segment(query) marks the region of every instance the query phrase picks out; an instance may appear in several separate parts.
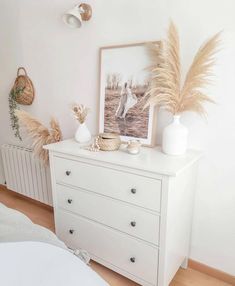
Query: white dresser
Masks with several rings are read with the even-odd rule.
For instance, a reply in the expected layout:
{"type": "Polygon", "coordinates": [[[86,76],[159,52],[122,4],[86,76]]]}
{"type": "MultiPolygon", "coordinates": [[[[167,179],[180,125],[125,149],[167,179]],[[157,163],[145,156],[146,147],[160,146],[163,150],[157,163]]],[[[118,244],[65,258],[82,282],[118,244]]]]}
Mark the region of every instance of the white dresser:
{"type": "Polygon", "coordinates": [[[171,157],[163,154],[158,149],[142,148],[140,155],[129,155],[124,149],[113,152],[91,152],[80,148],[74,140],[66,140],[59,143],[46,146],[50,153],[50,160],[56,228],[57,235],[71,248],[81,248],[86,249],[94,260],[142,285],[167,286],[180,266],[187,267],[187,261],[190,244],[190,238],[197,162],[200,157],[200,152],[190,151],[185,155],[180,157],[171,157]]]}

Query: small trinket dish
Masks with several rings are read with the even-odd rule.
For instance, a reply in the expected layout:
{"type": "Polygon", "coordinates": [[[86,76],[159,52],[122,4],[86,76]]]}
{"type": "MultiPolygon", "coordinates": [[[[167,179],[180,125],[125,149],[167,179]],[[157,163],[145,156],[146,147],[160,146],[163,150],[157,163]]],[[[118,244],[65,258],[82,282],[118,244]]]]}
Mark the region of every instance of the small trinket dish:
{"type": "Polygon", "coordinates": [[[139,153],[140,152],[141,142],[138,140],[131,140],[129,141],[128,141],[127,145],[127,149],[128,153],[132,154],[134,155],[139,153]]]}

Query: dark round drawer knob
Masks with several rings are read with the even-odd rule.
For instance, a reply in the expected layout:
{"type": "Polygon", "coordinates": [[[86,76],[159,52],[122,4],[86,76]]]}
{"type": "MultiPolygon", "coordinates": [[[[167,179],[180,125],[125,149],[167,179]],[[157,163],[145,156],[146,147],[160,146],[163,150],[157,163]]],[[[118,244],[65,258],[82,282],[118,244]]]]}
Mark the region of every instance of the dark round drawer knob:
{"type": "Polygon", "coordinates": [[[132,188],[131,191],[132,194],[136,194],[137,190],[134,188],[132,188]]]}
{"type": "Polygon", "coordinates": [[[134,221],[133,221],[130,223],[132,227],[135,227],[136,226],[136,222],[134,221]]]}
{"type": "Polygon", "coordinates": [[[73,228],[72,230],[71,228],[69,231],[70,234],[73,234],[74,232],[73,228]]]}
{"type": "Polygon", "coordinates": [[[71,173],[71,171],[67,171],[65,172],[68,177],[71,173]]]}
{"type": "Polygon", "coordinates": [[[70,205],[72,203],[72,199],[68,199],[67,201],[70,205]]]}
{"type": "Polygon", "coordinates": [[[132,263],[135,263],[135,257],[131,257],[130,260],[132,263]]]}

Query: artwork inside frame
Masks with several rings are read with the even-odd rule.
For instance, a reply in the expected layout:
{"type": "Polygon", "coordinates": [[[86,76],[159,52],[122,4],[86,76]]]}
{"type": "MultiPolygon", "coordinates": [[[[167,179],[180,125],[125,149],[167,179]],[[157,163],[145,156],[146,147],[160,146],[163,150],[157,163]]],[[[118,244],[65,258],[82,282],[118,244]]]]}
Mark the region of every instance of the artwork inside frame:
{"type": "MultiPolygon", "coordinates": [[[[155,128],[156,116],[154,108],[150,107],[143,109],[146,101],[145,95],[150,83],[150,76],[148,68],[151,64],[146,45],[146,43],[138,43],[138,44],[104,47],[100,49],[100,101],[99,124],[99,132],[119,133],[123,142],[133,139],[139,140],[143,145],[150,146],[154,146],[156,138],[155,133],[155,128]]],[[[156,42],[160,46],[160,42],[156,42]]]]}

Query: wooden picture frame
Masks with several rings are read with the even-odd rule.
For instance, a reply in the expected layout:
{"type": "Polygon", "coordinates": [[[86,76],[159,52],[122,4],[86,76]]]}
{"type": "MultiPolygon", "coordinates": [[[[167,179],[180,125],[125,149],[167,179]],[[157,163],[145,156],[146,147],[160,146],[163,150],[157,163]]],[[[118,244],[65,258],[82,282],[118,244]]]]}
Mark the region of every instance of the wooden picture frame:
{"type": "MultiPolygon", "coordinates": [[[[151,64],[146,45],[148,43],[135,43],[135,44],[112,46],[100,48],[100,95],[99,118],[99,133],[108,132],[120,134],[122,142],[125,142],[132,139],[139,140],[143,145],[153,147],[156,140],[156,110],[152,107],[144,108],[146,98],[144,97],[150,83],[150,75],[147,69],[151,64]]],[[[155,43],[161,45],[161,41],[155,43]]]]}

